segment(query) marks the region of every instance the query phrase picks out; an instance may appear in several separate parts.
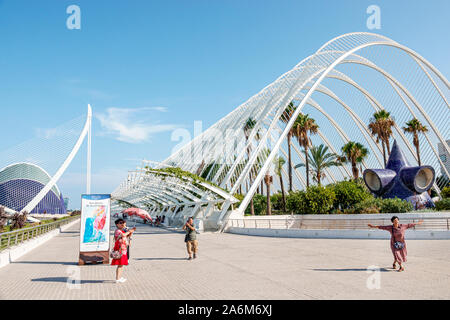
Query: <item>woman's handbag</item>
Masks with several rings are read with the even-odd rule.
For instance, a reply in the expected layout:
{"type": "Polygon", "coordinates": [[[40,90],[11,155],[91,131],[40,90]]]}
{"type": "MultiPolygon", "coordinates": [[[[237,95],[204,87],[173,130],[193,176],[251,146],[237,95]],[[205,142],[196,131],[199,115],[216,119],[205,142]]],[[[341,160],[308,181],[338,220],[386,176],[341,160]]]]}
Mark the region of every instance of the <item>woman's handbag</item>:
{"type": "Polygon", "coordinates": [[[110,255],[111,258],[116,260],[121,259],[122,255],[122,253],[120,251],[116,250],[111,250],[110,255]]]}
{"type": "Polygon", "coordinates": [[[399,241],[395,241],[397,242],[394,242],[394,247],[396,250],[400,250],[404,248],[404,243],[399,241]]]}
{"type": "Polygon", "coordinates": [[[185,237],[184,242],[186,242],[187,243],[189,239],[189,234],[186,234],[185,237]]]}
{"type": "MultiPolygon", "coordinates": [[[[404,246],[405,246],[403,242],[399,241],[394,241],[394,247],[396,250],[400,250],[404,248],[404,246]]],[[[392,235],[394,231],[394,227],[392,227],[392,235]]]]}

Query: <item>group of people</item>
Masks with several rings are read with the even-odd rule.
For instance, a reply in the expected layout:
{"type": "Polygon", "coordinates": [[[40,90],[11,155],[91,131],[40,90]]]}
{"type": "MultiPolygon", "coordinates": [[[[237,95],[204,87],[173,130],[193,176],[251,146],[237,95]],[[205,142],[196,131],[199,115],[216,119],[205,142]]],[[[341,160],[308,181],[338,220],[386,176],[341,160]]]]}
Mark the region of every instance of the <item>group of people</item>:
{"type": "Polygon", "coordinates": [[[164,223],[165,219],[165,218],[164,214],[163,216],[156,216],[156,219],[151,223],[155,226],[159,226],[164,223]]]}
{"type": "MultiPolygon", "coordinates": [[[[124,266],[128,265],[128,261],[130,257],[129,252],[130,254],[129,244],[130,246],[131,237],[136,230],[136,226],[130,229],[126,227],[126,221],[120,218],[115,221],[116,229],[114,233],[114,239],[115,243],[111,254],[112,260],[111,265],[117,266],[116,273],[116,283],[122,283],[127,280],[122,275],[124,266]]],[[[186,231],[185,241],[188,254],[188,260],[196,259],[198,256],[198,248],[197,231],[194,226],[193,217],[190,217],[182,228],[186,231]]]]}
{"type": "MultiPolygon", "coordinates": [[[[397,262],[399,266],[398,272],[405,271],[404,264],[407,260],[407,252],[405,238],[404,238],[406,230],[415,226],[423,223],[423,219],[417,223],[400,224],[399,219],[396,215],[391,218],[392,225],[386,226],[375,226],[371,224],[367,224],[371,228],[375,228],[388,231],[391,235],[390,244],[394,258],[393,269],[396,269],[397,262]]],[[[136,231],[136,227],[128,229],[126,225],[126,221],[122,219],[117,219],[115,222],[117,228],[114,234],[115,245],[113,250],[114,254],[111,265],[116,265],[116,283],[121,283],[127,281],[122,276],[124,266],[128,265],[129,255],[129,245],[132,234],[136,231]]],[[[198,256],[198,248],[197,231],[194,225],[193,217],[190,217],[182,228],[186,231],[185,240],[188,256],[188,260],[196,259],[198,256]]]]}

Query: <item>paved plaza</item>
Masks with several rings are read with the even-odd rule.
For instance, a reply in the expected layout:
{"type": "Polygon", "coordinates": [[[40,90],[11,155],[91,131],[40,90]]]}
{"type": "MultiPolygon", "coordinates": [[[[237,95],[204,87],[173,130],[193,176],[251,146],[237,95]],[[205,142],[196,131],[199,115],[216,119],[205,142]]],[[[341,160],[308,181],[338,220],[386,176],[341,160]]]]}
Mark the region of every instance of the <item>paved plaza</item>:
{"type": "Polygon", "coordinates": [[[79,228],[76,224],[15,262],[0,269],[0,299],[184,299],[188,300],[205,299],[389,299],[450,299],[450,240],[407,240],[409,254],[405,272],[400,273],[392,270],[392,257],[387,240],[352,240],[276,238],[207,233],[199,235],[200,250],[198,259],[187,262],[183,234],[139,224],[132,241],[130,265],[125,268],[124,277],[129,280],[121,285],[114,282],[115,268],[107,265],[93,265],[78,267],[79,228]],[[78,272],[82,278],[79,287],[67,282],[69,276],[78,272]],[[380,273],[367,272],[369,266],[379,266],[380,273]]]}

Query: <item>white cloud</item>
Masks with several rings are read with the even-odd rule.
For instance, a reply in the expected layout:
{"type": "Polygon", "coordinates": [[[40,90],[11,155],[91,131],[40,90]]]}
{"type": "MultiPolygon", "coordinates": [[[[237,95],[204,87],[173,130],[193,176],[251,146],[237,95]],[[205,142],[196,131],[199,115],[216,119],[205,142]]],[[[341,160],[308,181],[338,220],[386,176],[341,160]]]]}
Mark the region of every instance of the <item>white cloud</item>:
{"type": "Polygon", "coordinates": [[[173,130],[179,126],[172,124],[155,124],[145,120],[145,116],[148,116],[148,112],[144,115],[141,114],[146,111],[158,109],[157,111],[164,112],[168,109],[164,107],[147,107],[145,108],[136,108],[132,109],[118,108],[109,108],[106,110],[106,114],[96,114],[96,118],[100,121],[102,127],[106,130],[106,134],[111,134],[116,136],[115,139],[119,141],[130,143],[141,143],[149,140],[153,134],[173,130]]]}
{"type": "Polygon", "coordinates": [[[161,112],[167,112],[168,110],[168,108],[166,107],[153,107],[149,108],[149,109],[161,112]]]}

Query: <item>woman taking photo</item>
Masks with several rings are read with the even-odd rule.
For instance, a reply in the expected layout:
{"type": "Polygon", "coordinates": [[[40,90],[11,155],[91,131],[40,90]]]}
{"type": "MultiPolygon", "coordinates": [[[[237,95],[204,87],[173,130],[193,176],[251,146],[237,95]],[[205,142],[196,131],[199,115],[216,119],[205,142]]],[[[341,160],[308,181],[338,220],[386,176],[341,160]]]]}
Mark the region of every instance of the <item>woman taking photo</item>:
{"type": "Polygon", "coordinates": [[[415,226],[423,223],[423,220],[422,220],[415,224],[414,223],[406,224],[400,224],[398,216],[393,216],[391,219],[392,225],[388,226],[375,226],[368,224],[369,227],[389,231],[391,235],[390,245],[394,258],[393,269],[397,268],[396,267],[396,263],[398,263],[399,267],[398,271],[400,272],[405,270],[402,264],[407,261],[407,254],[406,243],[404,237],[406,230],[415,226]]]}
{"type": "Polygon", "coordinates": [[[127,249],[128,241],[128,237],[131,236],[136,229],[135,227],[126,232],[124,231],[125,222],[122,218],[115,221],[115,223],[117,228],[114,234],[115,245],[112,254],[115,258],[112,259],[111,265],[117,265],[116,274],[116,283],[121,283],[126,281],[126,279],[122,277],[123,267],[128,264],[127,249]]]}

